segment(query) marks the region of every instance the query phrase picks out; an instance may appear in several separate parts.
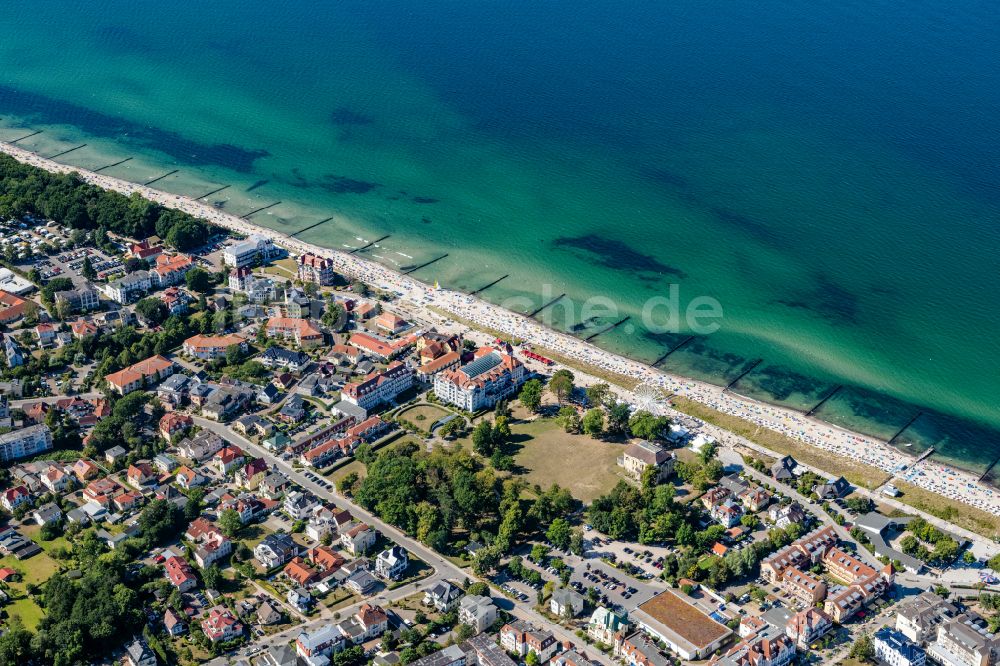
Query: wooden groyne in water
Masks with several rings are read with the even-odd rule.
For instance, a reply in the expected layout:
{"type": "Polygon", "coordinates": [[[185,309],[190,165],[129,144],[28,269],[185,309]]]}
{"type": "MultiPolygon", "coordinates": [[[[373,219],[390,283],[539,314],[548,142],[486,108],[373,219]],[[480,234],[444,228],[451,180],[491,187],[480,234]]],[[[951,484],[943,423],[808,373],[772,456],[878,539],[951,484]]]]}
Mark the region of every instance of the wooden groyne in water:
{"type": "Polygon", "coordinates": [[[201,200],[213,195],[226,189],[230,187],[230,185],[224,185],[208,193],[199,197],[195,200],[201,200]]]}
{"type": "Polygon", "coordinates": [[[365,250],[386,239],[390,238],[391,234],[388,234],[384,236],[368,243],[362,247],[356,248],[350,251],[349,254],[354,254],[365,250]]]}
{"type": "Polygon", "coordinates": [[[309,225],[298,230],[293,233],[288,235],[289,238],[293,238],[304,232],[321,225],[333,219],[332,217],[329,217],[309,225]]]}
{"type": "Polygon", "coordinates": [[[426,267],[439,261],[449,256],[450,255],[446,253],[431,260],[422,264],[407,270],[403,272],[404,275],[408,275],[416,271],[426,267]]]}
{"type": "Polygon", "coordinates": [[[630,316],[627,316],[622,319],[601,330],[594,333],[584,339],[585,342],[588,342],[601,335],[613,330],[623,324],[630,319],[630,316]]]}
{"type": "Polygon", "coordinates": [[[94,170],[94,173],[98,173],[104,170],[117,166],[133,159],[132,157],[128,157],[124,159],[104,166],[94,170]]]}
{"type": "Polygon", "coordinates": [[[469,293],[474,296],[490,288],[510,276],[506,274],[481,287],[469,293]]]}
{"type": "Polygon", "coordinates": [[[754,361],[749,368],[744,371],[733,380],[723,389],[723,393],[728,391],[763,362],[762,358],[754,361]]]}
{"type": "Polygon", "coordinates": [[[811,416],[815,413],[827,402],[843,389],[843,385],[837,385],[833,390],[824,397],[814,406],[806,412],[805,416],[811,416]]]}
{"type": "Polygon", "coordinates": [[[41,134],[44,130],[37,130],[39,131],[34,131],[30,133],[19,138],[9,142],[12,145],[17,143],[25,139],[41,134]]]}
{"type": "Polygon", "coordinates": [[[180,171],[176,169],[157,177],[142,184],[145,186],[147,186],[180,171]]]}
{"type": "Polygon", "coordinates": [[[536,315],[565,297],[566,293],[562,293],[549,301],[545,303],[527,315],[530,319],[536,316],[536,315]]]}
{"type": "Polygon", "coordinates": [[[53,160],[58,157],[60,157],[74,151],[89,145],[85,143],[63,151],[44,159],[53,160]]]}
{"type": "Polygon", "coordinates": [[[248,219],[252,216],[258,213],[271,208],[278,205],[283,202],[277,201],[272,203],[254,210],[242,216],[241,215],[241,219],[248,219]]]}
{"type": "Polygon", "coordinates": [[[669,356],[698,337],[693,335],[688,337],[676,345],[675,345],[650,365],[656,367],[669,357],[669,356]]]}
{"type": "Polygon", "coordinates": [[[921,410],[915,415],[901,428],[894,434],[892,438],[888,440],[888,444],[891,445],[915,422],[925,413],[921,410]]]}

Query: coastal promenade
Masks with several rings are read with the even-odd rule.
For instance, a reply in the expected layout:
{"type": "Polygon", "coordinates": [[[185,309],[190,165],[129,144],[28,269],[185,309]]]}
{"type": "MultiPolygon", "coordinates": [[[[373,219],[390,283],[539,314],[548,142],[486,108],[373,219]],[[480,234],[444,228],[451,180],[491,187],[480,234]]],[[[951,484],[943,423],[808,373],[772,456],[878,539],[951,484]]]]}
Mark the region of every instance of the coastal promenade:
{"type": "Polygon", "coordinates": [[[330,258],[338,271],[382,289],[392,291],[422,307],[433,306],[480,327],[501,332],[552,351],[572,361],[630,378],[639,383],[656,386],[665,393],[686,397],[724,413],[739,417],[829,452],[896,475],[914,485],[1000,516],[1000,493],[980,483],[975,475],[929,460],[914,464],[914,459],[889,446],[886,442],[842,429],[789,409],[763,404],[732,393],[724,393],[722,387],[668,374],[644,364],[595,347],[570,335],[552,330],[525,316],[510,312],[473,296],[444,289],[437,289],[354,254],[312,245],[262,227],[193,199],[58,163],[8,143],[0,143],[0,150],[20,161],[56,173],[77,173],[86,182],[127,195],[137,193],[164,206],[181,210],[237,233],[267,236],[293,254],[312,252],[330,258]]]}

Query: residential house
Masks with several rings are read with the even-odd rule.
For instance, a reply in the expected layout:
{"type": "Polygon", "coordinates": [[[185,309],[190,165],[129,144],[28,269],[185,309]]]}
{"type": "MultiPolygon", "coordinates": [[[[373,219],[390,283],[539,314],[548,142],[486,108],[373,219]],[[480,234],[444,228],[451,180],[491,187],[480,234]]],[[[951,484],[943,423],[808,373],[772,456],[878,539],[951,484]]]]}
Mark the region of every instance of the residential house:
{"type": "Polygon", "coordinates": [[[1000,654],[1000,637],[990,632],[988,623],[978,614],[970,612],[958,616],[938,626],[936,639],[927,646],[927,655],[931,661],[944,666],[993,666],[997,661],[997,654],[1000,654]]]}
{"type": "Polygon", "coordinates": [[[175,479],[178,486],[185,490],[189,490],[197,486],[205,484],[207,480],[206,477],[187,466],[181,466],[176,470],[175,479]]]}
{"type": "MultiPolygon", "coordinates": [[[[193,420],[189,415],[173,412],[168,412],[159,420],[159,434],[169,443],[175,434],[184,432],[193,427],[193,420]]],[[[173,375],[177,377],[181,377],[184,375],[173,375]]]]}
{"type": "Polygon", "coordinates": [[[850,485],[842,476],[837,478],[828,480],[827,482],[818,484],[813,488],[813,492],[821,499],[831,500],[845,497],[853,491],[850,485]]]}
{"type": "Polygon", "coordinates": [[[476,633],[484,632],[495,623],[497,618],[497,608],[489,596],[473,595],[466,595],[460,601],[458,611],[458,619],[459,623],[468,625],[474,628],[476,633]]]}
{"type": "Polygon", "coordinates": [[[293,521],[304,520],[309,517],[318,502],[314,496],[297,491],[291,491],[286,496],[283,505],[283,509],[293,521]]]}
{"type": "Polygon", "coordinates": [[[266,475],[269,467],[263,458],[254,458],[237,470],[234,478],[237,484],[243,487],[252,489],[257,487],[266,475]]]}
{"type": "Polygon", "coordinates": [[[55,504],[50,502],[43,505],[34,510],[33,517],[36,523],[41,526],[51,523],[57,523],[62,520],[63,514],[60,508],[55,504]]]}
{"type": "Polygon", "coordinates": [[[182,347],[183,352],[192,357],[204,360],[213,360],[225,357],[229,349],[235,347],[243,353],[247,353],[248,345],[246,340],[243,336],[236,334],[214,335],[207,335],[197,334],[185,340],[182,347]]]}
{"type": "Polygon", "coordinates": [[[902,634],[887,626],[883,626],[870,637],[875,658],[882,664],[889,666],[923,666],[926,662],[926,655],[925,651],[902,634]]]}
{"type": "Polygon", "coordinates": [[[53,464],[48,466],[46,470],[39,475],[40,482],[53,494],[61,494],[72,482],[72,477],[64,472],[60,465],[53,464]]]}
{"type": "Polygon", "coordinates": [[[155,480],[157,476],[155,471],[149,462],[143,461],[130,465],[127,471],[127,480],[129,484],[136,488],[141,489],[147,484],[155,480]]]}
{"type": "Polygon", "coordinates": [[[267,349],[256,358],[261,364],[270,369],[281,369],[293,372],[301,372],[311,361],[310,357],[302,351],[294,351],[278,346],[274,346],[267,349]]]}
{"type": "Polygon", "coordinates": [[[322,344],[324,340],[324,334],[308,319],[284,317],[271,317],[266,324],[266,332],[268,337],[294,341],[299,347],[306,348],[314,347],[322,344]]]}
{"type": "Polygon", "coordinates": [[[127,666],[156,666],[158,662],[156,655],[143,639],[138,637],[126,646],[123,663],[127,666]]]}
{"type": "Polygon", "coordinates": [[[527,656],[530,652],[534,652],[539,663],[544,663],[552,657],[560,646],[553,634],[546,630],[540,630],[523,620],[516,620],[505,625],[500,632],[500,644],[506,651],[517,655],[522,658],[527,656]]]}
{"type": "Polygon", "coordinates": [[[320,578],[319,572],[311,567],[302,557],[296,556],[289,562],[285,566],[282,573],[286,577],[301,587],[307,587],[313,584],[320,578]]]}
{"type": "Polygon", "coordinates": [[[304,283],[311,283],[321,286],[329,286],[334,284],[335,276],[332,260],[328,258],[319,256],[311,253],[306,253],[299,256],[297,262],[297,270],[298,278],[304,283]]]}
{"type": "Polygon", "coordinates": [[[303,420],[306,416],[305,401],[300,395],[296,394],[286,400],[277,414],[278,419],[286,423],[294,424],[303,420]]]}
{"type": "Polygon", "coordinates": [[[227,607],[219,605],[212,608],[201,623],[202,630],[212,643],[229,641],[243,635],[244,627],[227,607]]]}
{"type": "Polygon", "coordinates": [[[287,601],[301,612],[307,612],[313,603],[313,598],[307,590],[301,587],[297,587],[288,590],[286,597],[287,601]]]}
{"type": "Polygon", "coordinates": [[[150,273],[140,269],[106,285],[105,292],[108,297],[119,304],[125,305],[137,300],[152,288],[152,279],[150,273]]]}
{"type": "Polygon", "coordinates": [[[269,570],[284,564],[293,558],[299,549],[290,536],[282,532],[277,532],[268,535],[255,547],[254,552],[255,559],[261,564],[264,569],[269,570]]]}
{"type": "Polygon", "coordinates": [[[793,480],[798,476],[798,472],[799,464],[790,456],[784,456],[773,464],[771,468],[771,475],[775,480],[785,482],[793,480]]]}
{"type": "Polygon", "coordinates": [[[155,355],[142,361],[117,372],[106,375],[104,379],[109,387],[120,395],[124,395],[140,389],[169,377],[174,371],[174,363],[161,355],[155,355]]]}
{"type": "Polygon", "coordinates": [[[793,524],[802,524],[806,519],[806,514],[803,508],[796,502],[792,502],[788,504],[771,506],[768,512],[768,518],[777,528],[784,529],[793,524]]]}
{"type": "Polygon", "coordinates": [[[0,462],[5,462],[38,454],[53,449],[52,431],[45,424],[39,424],[13,430],[0,434],[0,462]]]}
{"type": "Polygon", "coordinates": [[[463,593],[461,589],[447,581],[440,581],[426,591],[423,600],[423,604],[434,608],[442,613],[446,613],[457,606],[463,593]]]}
{"type": "Polygon", "coordinates": [[[658,470],[655,476],[655,483],[664,480],[672,474],[676,460],[676,455],[671,451],[655,443],[643,440],[637,440],[629,443],[618,462],[619,466],[623,467],[628,475],[637,481],[642,479],[648,468],[654,468],[658,470]]]}
{"type": "Polygon", "coordinates": [[[833,629],[833,620],[823,611],[814,607],[810,607],[793,615],[788,621],[785,627],[785,633],[801,650],[807,650],[811,644],[833,629]]]}
{"type": "Polygon", "coordinates": [[[624,634],[628,629],[629,625],[626,617],[600,605],[594,610],[589,621],[587,631],[589,637],[597,643],[609,646],[614,645],[618,634],[624,634]]]}
{"type": "Polygon", "coordinates": [[[185,616],[168,607],[164,613],[163,620],[164,628],[170,636],[175,637],[183,635],[187,630],[187,625],[185,620],[185,616]]]}
{"type": "Polygon", "coordinates": [[[383,551],[376,557],[375,570],[377,574],[388,579],[397,580],[401,579],[409,566],[407,550],[396,544],[383,551]]]}
{"type": "Polygon", "coordinates": [[[278,605],[269,601],[265,600],[256,609],[257,622],[263,626],[270,626],[281,623],[285,618],[278,605]]]}
{"type": "Polygon", "coordinates": [[[584,605],[584,598],[572,588],[566,587],[555,589],[552,593],[549,606],[550,612],[556,616],[562,618],[575,617],[583,611],[584,605]]]}
{"type": "Polygon", "coordinates": [[[0,497],[0,503],[6,511],[12,513],[21,505],[30,503],[32,499],[31,494],[25,486],[21,485],[16,487],[5,489],[0,497]]]}
{"type": "Polygon", "coordinates": [[[181,592],[185,592],[197,586],[197,579],[191,566],[185,559],[175,556],[171,556],[166,559],[164,563],[165,574],[167,578],[173,586],[181,592]]]}
{"type": "Polygon", "coordinates": [[[194,549],[194,559],[202,569],[229,556],[233,549],[231,540],[222,533],[218,526],[202,517],[200,517],[191,522],[184,536],[196,545],[194,549]]]}
{"type": "Polygon", "coordinates": [[[99,296],[97,290],[88,286],[78,288],[69,290],[59,291],[54,294],[54,299],[57,306],[61,306],[64,304],[70,308],[72,312],[86,312],[100,308],[99,296]]]}
{"type": "Polygon", "coordinates": [[[365,553],[375,545],[376,539],[375,531],[370,527],[362,522],[341,533],[341,544],[351,555],[356,557],[365,553]]]}
{"type": "Polygon", "coordinates": [[[195,266],[191,258],[183,254],[169,255],[162,254],[157,257],[155,265],[149,273],[154,284],[162,288],[177,284],[184,280],[185,274],[195,266]]]}
{"type": "Polygon", "coordinates": [[[245,458],[244,452],[238,447],[234,445],[226,445],[214,454],[213,462],[220,475],[226,475],[243,465],[245,458]]]}

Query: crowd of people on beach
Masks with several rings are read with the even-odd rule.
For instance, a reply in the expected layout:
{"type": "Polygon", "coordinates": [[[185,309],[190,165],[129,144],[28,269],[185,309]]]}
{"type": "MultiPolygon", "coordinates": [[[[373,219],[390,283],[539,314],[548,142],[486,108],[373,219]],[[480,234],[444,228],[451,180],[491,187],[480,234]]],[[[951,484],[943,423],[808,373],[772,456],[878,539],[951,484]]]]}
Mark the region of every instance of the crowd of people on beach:
{"type": "MultiPolygon", "coordinates": [[[[293,254],[313,253],[331,257],[338,272],[383,290],[390,291],[419,305],[433,305],[475,324],[551,350],[563,357],[656,387],[666,396],[676,394],[822,449],[836,456],[841,456],[903,478],[909,483],[1000,516],[1000,496],[970,473],[952,468],[930,459],[915,463],[913,458],[881,441],[839,428],[790,409],[764,404],[724,391],[722,387],[668,374],[644,364],[598,348],[568,334],[549,329],[537,321],[460,292],[432,287],[356,254],[314,246],[224,212],[209,204],[104,175],[62,165],[10,144],[0,144],[1,150],[21,161],[50,171],[79,173],[81,178],[97,186],[127,194],[136,192],[165,206],[182,210],[228,230],[247,235],[257,234],[267,236],[293,254]]],[[[736,443],[740,438],[729,432],[703,424],[720,441],[736,443]]]]}

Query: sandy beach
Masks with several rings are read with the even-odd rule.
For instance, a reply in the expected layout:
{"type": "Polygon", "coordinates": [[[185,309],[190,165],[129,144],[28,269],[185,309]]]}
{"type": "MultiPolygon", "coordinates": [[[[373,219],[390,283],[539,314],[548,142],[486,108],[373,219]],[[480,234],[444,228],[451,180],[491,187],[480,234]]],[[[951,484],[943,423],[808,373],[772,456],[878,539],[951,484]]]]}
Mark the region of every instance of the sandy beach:
{"type": "MultiPolygon", "coordinates": [[[[394,291],[417,304],[432,305],[480,325],[552,350],[565,357],[657,387],[667,394],[676,393],[728,414],[739,417],[829,452],[880,469],[912,484],[1000,516],[1000,493],[978,482],[975,475],[929,460],[914,465],[914,459],[888,446],[886,442],[838,428],[792,410],[764,404],[723,391],[721,387],[668,374],[641,363],[597,348],[569,335],[552,330],[533,320],[466,294],[433,287],[358,256],[305,243],[223,212],[208,204],[122,180],[57,163],[10,144],[0,143],[0,150],[22,162],[57,173],[77,172],[84,181],[128,195],[136,192],[164,206],[182,210],[234,232],[267,236],[293,254],[310,252],[332,258],[339,272],[385,290],[394,291]]],[[[736,436],[706,424],[706,430],[722,441],[736,441],[736,436]]]]}

